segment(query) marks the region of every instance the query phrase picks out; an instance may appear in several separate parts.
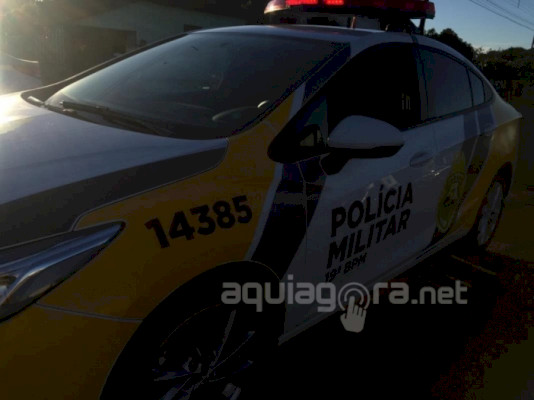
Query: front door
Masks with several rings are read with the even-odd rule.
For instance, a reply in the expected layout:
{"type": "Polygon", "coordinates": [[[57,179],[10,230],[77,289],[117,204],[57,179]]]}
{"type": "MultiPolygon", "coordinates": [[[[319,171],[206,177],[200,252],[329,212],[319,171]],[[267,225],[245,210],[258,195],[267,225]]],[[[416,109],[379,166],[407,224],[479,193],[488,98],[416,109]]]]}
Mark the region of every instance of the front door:
{"type": "MultiPolygon", "coordinates": [[[[338,289],[348,282],[370,283],[388,275],[399,264],[418,253],[430,242],[434,229],[434,215],[437,199],[437,188],[434,182],[436,148],[432,127],[419,125],[421,118],[420,84],[417,64],[412,45],[407,43],[396,43],[369,49],[357,56],[332,79],[301,114],[303,122],[299,128],[304,134],[300,145],[317,146],[322,154],[300,161],[299,166],[304,180],[307,205],[306,268],[289,270],[294,282],[333,282],[338,289]],[[372,152],[362,158],[341,160],[339,154],[324,147],[327,137],[339,122],[350,115],[362,115],[382,120],[396,126],[406,143],[396,154],[384,157],[372,152]]],[[[318,317],[317,304],[295,305],[288,307],[288,326],[296,326],[318,317]]]]}

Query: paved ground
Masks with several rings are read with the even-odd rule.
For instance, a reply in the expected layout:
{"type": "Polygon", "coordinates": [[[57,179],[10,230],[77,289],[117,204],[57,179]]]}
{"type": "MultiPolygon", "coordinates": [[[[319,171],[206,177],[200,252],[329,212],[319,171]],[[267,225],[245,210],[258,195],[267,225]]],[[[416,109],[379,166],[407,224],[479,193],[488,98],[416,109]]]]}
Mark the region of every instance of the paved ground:
{"type": "Polygon", "coordinates": [[[368,313],[364,331],[358,334],[345,332],[337,316],[332,317],[281,347],[257,382],[245,392],[244,399],[387,399],[402,398],[419,399],[534,400],[534,186],[533,172],[534,116],[527,102],[523,101],[521,111],[526,115],[520,160],[520,170],[497,233],[488,251],[483,254],[470,254],[460,249],[444,251],[400,278],[410,282],[411,287],[453,285],[458,278],[468,285],[468,305],[372,305],[368,313]]]}

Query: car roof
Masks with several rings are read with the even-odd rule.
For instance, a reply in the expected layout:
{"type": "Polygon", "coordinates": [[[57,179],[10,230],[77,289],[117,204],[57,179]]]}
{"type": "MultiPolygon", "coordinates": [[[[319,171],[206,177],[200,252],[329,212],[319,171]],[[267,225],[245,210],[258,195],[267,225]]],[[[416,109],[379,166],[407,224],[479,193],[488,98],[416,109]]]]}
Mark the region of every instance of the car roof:
{"type": "Polygon", "coordinates": [[[301,38],[308,38],[320,40],[324,40],[338,42],[345,42],[360,39],[375,34],[383,34],[386,32],[378,30],[358,29],[339,27],[312,25],[285,24],[287,25],[249,25],[215,28],[192,32],[202,32],[225,33],[237,33],[252,34],[301,38]]]}
{"type": "Polygon", "coordinates": [[[368,38],[373,35],[381,35],[379,40],[371,39],[372,42],[387,42],[390,38],[402,36],[409,36],[416,39],[417,43],[438,49],[448,53],[470,65],[473,64],[456,50],[438,41],[419,34],[413,34],[393,32],[388,32],[381,30],[377,30],[353,28],[335,26],[313,25],[285,24],[279,25],[248,25],[214,28],[195,31],[190,33],[202,32],[225,33],[238,33],[301,38],[307,38],[338,42],[348,42],[361,41],[362,38],[368,38]]]}

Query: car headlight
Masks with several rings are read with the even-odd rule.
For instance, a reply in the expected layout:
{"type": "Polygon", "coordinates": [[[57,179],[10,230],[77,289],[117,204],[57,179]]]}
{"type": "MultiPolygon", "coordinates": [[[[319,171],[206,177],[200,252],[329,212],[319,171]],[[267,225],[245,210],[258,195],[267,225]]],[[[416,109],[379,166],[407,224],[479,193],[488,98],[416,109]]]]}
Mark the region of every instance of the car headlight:
{"type": "Polygon", "coordinates": [[[93,258],[117,236],[123,227],[123,223],[113,223],[69,233],[54,237],[6,249],[0,252],[0,321],[18,312],[80,269],[93,258]]]}

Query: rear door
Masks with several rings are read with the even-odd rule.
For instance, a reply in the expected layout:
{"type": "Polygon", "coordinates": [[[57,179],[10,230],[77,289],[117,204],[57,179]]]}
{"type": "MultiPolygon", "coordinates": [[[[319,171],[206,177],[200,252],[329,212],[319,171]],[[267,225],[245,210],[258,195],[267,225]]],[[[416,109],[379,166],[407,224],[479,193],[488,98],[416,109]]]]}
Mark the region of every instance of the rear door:
{"type": "Polygon", "coordinates": [[[469,65],[447,53],[428,46],[421,46],[419,51],[424,70],[428,106],[427,121],[431,125],[436,138],[437,151],[436,164],[437,171],[436,182],[440,187],[440,193],[434,219],[436,226],[430,247],[450,233],[458,216],[459,209],[476,179],[487,156],[491,135],[495,125],[489,105],[485,104],[487,100],[483,82],[469,65]]]}

